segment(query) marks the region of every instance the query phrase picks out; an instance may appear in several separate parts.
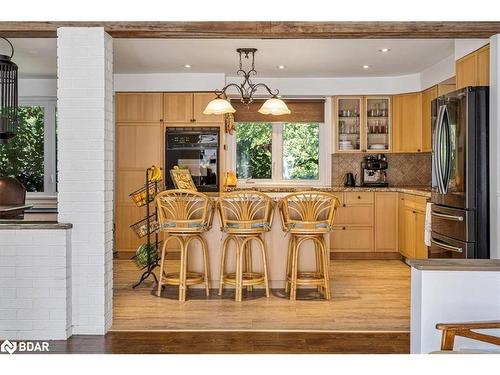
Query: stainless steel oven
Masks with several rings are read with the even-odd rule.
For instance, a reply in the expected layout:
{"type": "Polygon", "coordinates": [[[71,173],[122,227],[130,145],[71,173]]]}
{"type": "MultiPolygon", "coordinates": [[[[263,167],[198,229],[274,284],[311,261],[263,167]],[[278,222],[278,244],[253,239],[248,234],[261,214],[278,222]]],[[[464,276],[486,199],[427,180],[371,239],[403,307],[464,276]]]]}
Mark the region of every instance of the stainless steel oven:
{"type": "Polygon", "coordinates": [[[219,128],[183,127],[177,128],[167,128],[165,139],[165,171],[167,188],[172,189],[174,186],[170,174],[170,170],[175,166],[189,169],[198,190],[204,192],[214,192],[219,191],[220,162],[219,141],[219,128]]]}

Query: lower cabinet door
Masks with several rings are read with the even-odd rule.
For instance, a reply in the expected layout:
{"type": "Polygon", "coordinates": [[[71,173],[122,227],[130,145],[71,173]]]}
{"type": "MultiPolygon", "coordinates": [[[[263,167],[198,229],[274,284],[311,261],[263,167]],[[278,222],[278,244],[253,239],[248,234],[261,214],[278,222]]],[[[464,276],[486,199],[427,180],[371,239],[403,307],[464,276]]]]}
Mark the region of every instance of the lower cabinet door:
{"type": "Polygon", "coordinates": [[[420,211],[415,211],[415,227],[416,231],[415,250],[415,258],[424,259],[428,258],[428,249],[424,242],[425,230],[425,213],[420,211]]]}
{"type": "Polygon", "coordinates": [[[373,252],[373,228],[371,227],[366,228],[360,227],[335,227],[330,236],[330,247],[333,252],[373,252]]]}
{"type": "Polygon", "coordinates": [[[416,231],[416,227],[415,214],[413,210],[409,208],[404,208],[403,214],[404,216],[404,229],[403,227],[404,234],[403,245],[400,249],[401,254],[407,258],[415,258],[415,247],[416,231]]]}

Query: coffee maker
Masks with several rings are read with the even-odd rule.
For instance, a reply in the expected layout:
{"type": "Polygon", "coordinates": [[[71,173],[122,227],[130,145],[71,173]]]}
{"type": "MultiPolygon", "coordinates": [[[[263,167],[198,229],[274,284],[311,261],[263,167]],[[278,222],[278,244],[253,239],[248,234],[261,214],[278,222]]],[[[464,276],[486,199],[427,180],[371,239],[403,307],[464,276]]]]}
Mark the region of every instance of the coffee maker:
{"type": "Polygon", "coordinates": [[[372,187],[387,187],[388,185],[386,171],[388,167],[387,159],[384,154],[379,154],[375,156],[373,155],[368,155],[364,157],[361,163],[361,186],[372,187]]]}

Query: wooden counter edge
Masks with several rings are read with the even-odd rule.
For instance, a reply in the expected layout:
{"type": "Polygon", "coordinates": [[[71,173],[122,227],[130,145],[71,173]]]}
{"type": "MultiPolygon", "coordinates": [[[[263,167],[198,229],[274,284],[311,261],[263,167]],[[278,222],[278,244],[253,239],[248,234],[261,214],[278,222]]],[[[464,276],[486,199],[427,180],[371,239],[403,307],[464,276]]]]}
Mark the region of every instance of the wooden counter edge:
{"type": "Polygon", "coordinates": [[[500,271],[500,260],[496,259],[406,259],[405,262],[410,266],[418,270],[429,271],[500,271]]]}

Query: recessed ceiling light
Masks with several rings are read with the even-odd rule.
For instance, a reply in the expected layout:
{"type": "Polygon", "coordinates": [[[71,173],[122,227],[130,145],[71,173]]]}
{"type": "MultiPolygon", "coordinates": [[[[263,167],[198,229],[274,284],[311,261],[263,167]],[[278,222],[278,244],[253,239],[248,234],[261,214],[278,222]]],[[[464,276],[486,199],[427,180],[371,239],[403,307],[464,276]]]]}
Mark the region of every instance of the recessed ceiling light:
{"type": "Polygon", "coordinates": [[[363,69],[368,69],[369,67],[369,65],[363,65],[363,67],[362,65],[363,69]]]}
{"type": "Polygon", "coordinates": [[[192,67],[191,66],[190,64],[186,64],[185,63],[184,68],[188,69],[192,67]]]}
{"type": "Polygon", "coordinates": [[[277,68],[281,70],[285,69],[287,67],[284,65],[278,65],[277,68]]]}
{"type": "Polygon", "coordinates": [[[379,52],[385,53],[391,51],[391,49],[389,48],[382,48],[378,50],[380,51],[379,52]]]}

